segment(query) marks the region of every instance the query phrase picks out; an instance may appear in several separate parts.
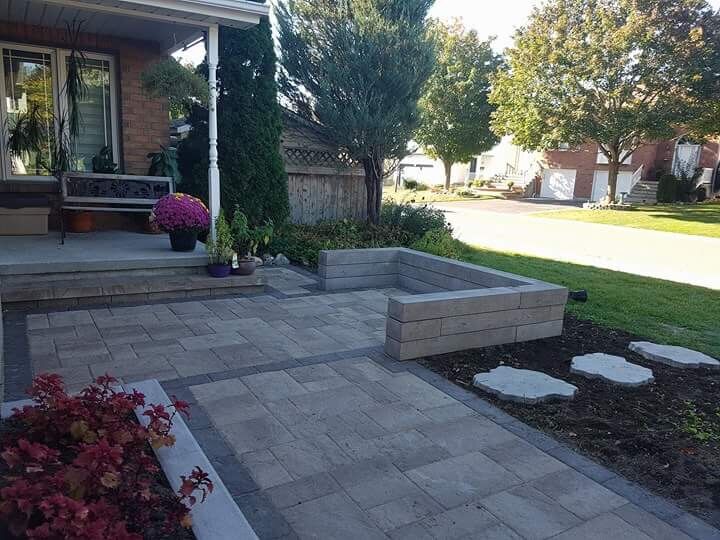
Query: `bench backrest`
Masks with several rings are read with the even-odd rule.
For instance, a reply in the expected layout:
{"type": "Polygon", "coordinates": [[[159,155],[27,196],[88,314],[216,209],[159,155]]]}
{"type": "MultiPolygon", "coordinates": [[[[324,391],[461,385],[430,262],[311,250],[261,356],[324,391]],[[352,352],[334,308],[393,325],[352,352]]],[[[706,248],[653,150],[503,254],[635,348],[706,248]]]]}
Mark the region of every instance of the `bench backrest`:
{"type": "Polygon", "coordinates": [[[174,192],[174,183],[171,177],[125,175],[115,174],[91,173],[66,173],[63,177],[61,183],[61,190],[63,203],[90,203],[120,205],[130,205],[153,206],[162,196],[174,192]]]}

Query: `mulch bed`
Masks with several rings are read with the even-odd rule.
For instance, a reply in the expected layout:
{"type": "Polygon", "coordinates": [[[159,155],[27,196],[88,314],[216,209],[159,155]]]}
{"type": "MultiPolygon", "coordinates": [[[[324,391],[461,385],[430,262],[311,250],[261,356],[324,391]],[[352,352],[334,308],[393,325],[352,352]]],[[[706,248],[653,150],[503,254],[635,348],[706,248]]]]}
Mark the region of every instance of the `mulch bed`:
{"type": "Polygon", "coordinates": [[[567,315],[563,335],[556,338],[473,350],[427,358],[422,361],[424,365],[463,387],[470,388],[508,413],[570,445],[626,477],[663,496],[667,497],[716,526],[720,526],[720,442],[700,442],[684,431],[688,421],[687,402],[692,402],[712,423],[712,431],[720,436],[720,418],[715,414],[720,406],[720,370],[697,369],[683,370],[648,361],[627,349],[629,342],[643,339],[627,333],[598,326],[567,315]],[[526,405],[504,401],[472,387],[473,376],[501,365],[540,371],[569,382],[579,388],[575,400],[526,405]],[[625,388],[571,374],[569,369],[572,357],[593,352],[603,352],[625,357],[628,361],[652,368],[656,381],[643,387],[625,388]]]}

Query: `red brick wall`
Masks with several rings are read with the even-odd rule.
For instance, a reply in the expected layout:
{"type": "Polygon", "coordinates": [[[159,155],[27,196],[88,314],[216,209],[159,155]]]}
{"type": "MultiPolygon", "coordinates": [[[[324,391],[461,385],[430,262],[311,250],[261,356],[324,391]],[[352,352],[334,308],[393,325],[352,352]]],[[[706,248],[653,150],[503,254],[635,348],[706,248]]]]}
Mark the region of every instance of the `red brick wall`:
{"type": "MultiPolygon", "coordinates": [[[[549,168],[566,169],[576,169],[576,177],[574,194],[576,198],[590,198],[595,170],[607,170],[607,164],[597,164],[597,144],[589,143],[578,148],[565,151],[548,151],[544,153],[544,165],[549,168]]],[[[634,152],[629,163],[621,166],[619,170],[634,172],[642,164],[644,168],[643,177],[649,179],[655,179],[658,171],[667,171],[671,169],[676,140],[674,139],[645,145],[634,152]]],[[[716,168],[720,153],[720,144],[716,141],[710,141],[703,146],[699,166],[705,168],[716,168]]]]}
{"type": "MultiPolygon", "coordinates": [[[[146,174],[149,163],[146,154],[157,149],[159,144],[169,144],[169,126],[167,100],[151,98],[143,94],[140,84],[140,75],[145,67],[162,58],[159,44],[110,36],[86,33],[81,35],[80,40],[82,48],[95,52],[114,55],[117,65],[116,78],[118,82],[120,152],[119,161],[124,171],[129,174],[146,174]]],[[[0,40],[54,47],[68,47],[66,28],[51,28],[32,26],[0,21],[0,40]]]]}

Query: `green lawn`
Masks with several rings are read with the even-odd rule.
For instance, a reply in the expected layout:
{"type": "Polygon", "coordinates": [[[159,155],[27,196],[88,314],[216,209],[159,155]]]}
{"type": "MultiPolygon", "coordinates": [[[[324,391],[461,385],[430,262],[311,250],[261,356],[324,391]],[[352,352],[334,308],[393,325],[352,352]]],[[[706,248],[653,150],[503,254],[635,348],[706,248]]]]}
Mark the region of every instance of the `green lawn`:
{"type": "Polygon", "coordinates": [[[590,297],[587,303],[568,302],[568,311],[576,316],[608,327],[617,328],[655,341],[689,347],[720,359],[720,292],[703,288],[591,267],[520,255],[467,247],[461,258],[470,262],[567,286],[572,289],[586,289],[590,297]]]}
{"type": "Polygon", "coordinates": [[[685,234],[720,238],[720,203],[705,203],[693,205],[662,205],[642,207],[628,211],[598,210],[567,210],[532,214],[536,217],[571,220],[629,227],[685,234]]]}
{"type": "Polygon", "coordinates": [[[396,192],[392,187],[386,187],[383,191],[383,199],[399,203],[407,202],[418,203],[447,202],[504,198],[500,195],[491,193],[482,193],[472,196],[464,196],[457,193],[451,193],[434,192],[428,189],[419,191],[415,190],[401,189],[396,192]]]}

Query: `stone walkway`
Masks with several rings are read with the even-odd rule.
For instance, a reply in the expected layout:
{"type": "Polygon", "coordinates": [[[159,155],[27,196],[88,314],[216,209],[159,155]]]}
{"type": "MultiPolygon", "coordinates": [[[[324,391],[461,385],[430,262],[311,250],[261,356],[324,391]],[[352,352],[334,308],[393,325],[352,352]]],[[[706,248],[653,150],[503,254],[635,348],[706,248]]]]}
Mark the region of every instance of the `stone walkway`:
{"type": "Polygon", "coordinates": [[[313,291],[313,278],[285,269],[268,295],[45,313],[7,313],[5,319],[7,400],[19,397],[32,372],[48,370],[61,373],[74,389],[107,370],[128,382],[152,377],[160,379],[166,391],[194,404],[189,427],[261,539],[297,538],[336,539],[410,538],[414,540],[462,538],[521,539],[720,539],[720,533],[705,523],[495,408],[476,394],[463,389],[414,362],[396,362],[382,355],[386,297],[403,293],[395,288],[326,294],[313,291]]]}

